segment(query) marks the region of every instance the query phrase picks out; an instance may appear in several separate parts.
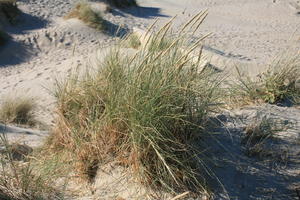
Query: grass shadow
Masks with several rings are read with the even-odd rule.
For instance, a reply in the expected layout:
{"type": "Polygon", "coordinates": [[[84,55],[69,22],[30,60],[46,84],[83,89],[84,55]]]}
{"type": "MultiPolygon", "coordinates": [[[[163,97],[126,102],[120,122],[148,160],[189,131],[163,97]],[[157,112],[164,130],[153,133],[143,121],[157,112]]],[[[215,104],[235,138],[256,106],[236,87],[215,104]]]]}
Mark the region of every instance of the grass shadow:
{"type": "MultiPolygon", "coordinates": [[[[209,182],[213,187],[215,199],[269,199],[290,200],[297,198],[297,191],[288,186],[290,186],[297,182],[299,177],[294,176],[287,173],[288,169],[294,169],[299,167],[299,162],[293,162],[294,158],[291,156],[287,162],[279,161],[272,157],[264,157],[263,159],[257,156],[251,156],[247,155],[245,146],[242,144],[242,140],[245,134],[243,128],[235,125],[237,119],[224,115],[220,115],[213,118],[215,128],[209,130],[215,134],[208,135],[199,142],[201,146],[204,140],[208,148],[204,155],[214,162],[208,162],[208,167],[211,171],[212,176],[208,178],[209,182]],[[227,123],[234,125],[228,127],[227,123]]],[[[277,140],[272,140],[273,150],[278,150],[279,147],[286,146],[291,147],[291,144],[283,140],[275,138],[277,140]]]]}
{"type": "Polygon", "coordinates": [[[10,65],[14,65],[19,64],[26,61],[30,59],[34,54],[33,50],[28,46],[19,42],[13,41],[15,40],[10,39],[6,44],[0,47],[0,68],[6,67],[10,65]]]}
{"type": "Polygon", "coordinates": [[[117,25],[109,21],[105,20],[104,19],[105,28],[104,33],[110,36],[119,37],[121,38],[127,35],[130,31],[128,28],[117,25]]]}
{"type": "Polygon", "coordinates": [[[112,13],[114,15],[124,16],[123,12],[131,15],[135,17],[144,18],[148,18],[165,17],[170,17],[167,15],[161,14],[161,10],[160,8],[152,7],[143,7],[140,6],[136,7],[131,7],[120,10],[116,9],[113,10],[112,13]]]}
{"type": "Polygon", "coordinates": [[[14,26],[9,26],[5,27],[5,28],[8,33],[17,34],[25,34],[23,33],[30,30],[34,30],[43,28],[47,25],[48,21],[39,17],[30,15],[26,13],[21,13],[17,20],[16,24],[12,25],[14,26]]]}

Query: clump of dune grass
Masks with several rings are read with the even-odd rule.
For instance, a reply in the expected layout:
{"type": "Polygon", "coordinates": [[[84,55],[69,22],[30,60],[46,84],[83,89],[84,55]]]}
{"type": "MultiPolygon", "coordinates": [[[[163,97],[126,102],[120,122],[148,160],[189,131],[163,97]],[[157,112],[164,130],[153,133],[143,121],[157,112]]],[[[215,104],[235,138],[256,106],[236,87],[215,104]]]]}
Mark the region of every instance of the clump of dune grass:
{"type": "Polygon", "coordinates": [[[5,123],[10,123],[27,125],[31,126],[35,125],[36,121],[34,118],[34,114],[33,113],[36,105],[35,104],[34,100],[31,98],[20,96],[18,97],[9,97],[5,99],[4,100],[1,104],[0,107],[0,121],[4,122],[5,123]]]}
{"type": "Polygon", "coordinates": [[[265,116],[261,119],[256,120],[247,126],[245,130],[245,135],[242,140],[242,145],[243,143],[245,149],[245,153],[249,156],[254,156],[258,158],[264,162],[268,162],[272,165],[282,163],[287,163],[289,158],[288,153],[285,149],[279,148],[275,141],[281,137],[277,134],[281,132],[286,132],[291,126],[295,126],[292,123],[288,124],[286,120],[280,119],[273,119],[265,116]]]}
{"type": "Polygon", "coordinates": [[[243,139],[242,143],[249,147],[254,146],[255,146],[258,144],[262,143],[268,138],[272,137],[276,130],[275,127],[279,126],[273,122],[273,121],[266,118],[262,118],[264,119],[258,120],[256,121],[246,127],[245,132],[245,136],[243,139]]]}
{"type": "Polygon", "coordinates": [[[160,33],[153,34],[153,35],[150,40],[152,41],[148,44],[148,51],[164,51],[169,48],[172,44],[174,40],[175,39],[169,38],[171,37],[166,38],[163,34],[162,32],[158,32],[160,33]]]}
{"type": "Polygon", "coordinates": [[[136,0],[106,0],[107,3],[113,6],[120,8],[124,8],[132,6],[137,6],[136,0]]]}
{"type": "MultiPolygon", "coordinates": [[[[205,170],[201,171],[204,167],[199,156],[199,150],[192,144],[203,134],[209,134],[203,130],[210,112],[217,109],[220,79],[215,73],[200,68],[201,57],[194,53],[204,38],[200,38],[195,44],[188,43],[187,32],[191,30],[191,26],[198,28],[202,21],[203,13],[195,16],[182,30],[177,38],[173,38],[170,46],[162,51],[148,51],[147,47],[141,49],[134,55],[126,55],[116,46],[104,61],[98,64],[98,69],[87,73],[82,76],[75,75],[63,83],[58,83],[56,95],[58,101],[57,110],[58,119],[54,130],[48,144],[53,151],[66,151],[71,152],[76,164],[74,168],[83,177],[93,179],[98,168],[103,164],[111,162],[127,167],[141,183],[147,186],[161,190],[174,191],[192,189],[199,192],[204,190],[205,185],[202,178],[205,170]],[[182,47],[188,48],[186,52],[180,51],[182,47]]],[[[167,38],[172,23],[170,22],[160,30],[167,38]]],[[[159,41],[152,40],[148,42],[160,43],[159,41]]]]}
{"type": "Polygon", "coordinates": [[[100,14],[100,13],[95,12],[88,3],[84,2],[80,2],[76,4],[76,5],[65,18],[68,19],[73,18],[77,18],[82,21],[89,26],[98,30],[104,30],[105,28],[104,21],[100,14]]]}
{"type": "Polygon", "coordinates": [[[122,43],[121,41],[122,46],[129,48],[137,49],[141,46],[141,42],[139,36],[137,34],[133,33],[132,33],[128,35],[122,40],[122,43]]]}
{"type": "Polygon", "coordinates": [[[20,13],[20,11],[17,6],[16,3],[18,1],[14,0],[0,0],[0,16],[4,18],[6,18],[6,20],[12,24],[14,24],[16,21],[17,17],[20,13]]]}
{"type": "Polygon", "coordinates": [[[300,62],[299,57],[295,57],[297,58],[292,58],[286,61],[279,61],[276,63],[271,65],[267,71],[260,74],[255,78],[251,78],[246,75],[242,75],[238,69],[238,80],[231,87],[233,100],[236,102],[245,102],[243,103],[260,102],[270,103],[272,104],[281,103],[288,100],[295,104],[299,103],[300,93],[300,89],[298,85],[297,87],[297,82],[300,76],[300,62]]]}
{"type": "MultiPolygon", "coordinates": [[[[31,157],[31,152],[21,151],[25,154],[22,155],[24,161],[15,160],[15,153],[12,147],[17,145],[15,144],[10,144],[5,135],[6,134],[1,134],[0,139],[1,152],[0,157],[0,163],[1,167],[0,172],[0,199],[7,200],[35,200],[62,199],[62,195],[54,186],[56,185],[55,181],[57,181],[54,171],[57,170],[53,168],[54,165],[47,164],[43,163],[43,168],[39,167],[35,164],[37,161],[31,157]]],[[[51,162],[56,165],[57,162],[51,162]]]]}

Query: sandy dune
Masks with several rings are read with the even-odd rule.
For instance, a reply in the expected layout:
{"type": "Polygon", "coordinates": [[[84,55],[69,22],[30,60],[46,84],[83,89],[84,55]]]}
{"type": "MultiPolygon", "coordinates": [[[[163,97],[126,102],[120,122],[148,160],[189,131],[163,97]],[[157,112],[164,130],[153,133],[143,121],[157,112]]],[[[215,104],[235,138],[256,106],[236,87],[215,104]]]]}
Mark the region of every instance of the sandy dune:
{"type": "MultiPolygon", "coordinates": [[[[73,70],[77,68],[84,69],[88,63],[95,63],[95,58],[102,58],[106,48],[117,38],[114,32],[119,29],[122,34],[137,28],[144,30],[156,19],[160,19],[158,24],[162,24],[169,20],[176,15],[175,28],[185,23],[188,18],[202,10],[208,10],[209,14],[200,30],[200,34],[213,33],[205,42],[204,47],[205,53],[215,66],[222,68],[226,67],[230,68],[237,65],[253,75],[266,69],[268,63],[288,52],[292,54],[300,54],[300,0],[138,0],[140,7],[121,10],[117,9],[103,15],[106,20],[110,22],[110,28],[108,33],[102,33],[86,26],[81,21],[74,19],[65,20],[62,18],[73,6],[77,0],[23,0],[19,2],[19,7],[23,12],[20,23],[15,26],[5,25],[5,29],[15,38],[5,46],[0,48],[0,103],[3,96],[14,94],[24,94],[36,98],[39,108],[37,114],[39,120],[49,125],[53,122],[55,100],[53,94],[55,80],[62,80],[73,70]]],[[[230,189],[224,196],[220,195],[217,199],[228,199],[228,196],[237,196],[232,199],[243,199],[255,189],[244,191],[240,189],[238,194],[230,189]],[[242,192],[246,192],[243,197],[242,192]]],[[[45,132],[37,133],[30,130],[33,136],[23,140],[37,144],[46,134],[45,132]]],[[[25,130],[10,127],[8,132],[13,134],[12,138],[19,134],[23,138],[25,130]]],[[[97,0],[93,1],[95,9],[100,8],[97,0]]],[[[239,181],[233,183],[229,181],[228,186],[239,184],[239,181]]],[[[292,172],[294,180],[299,172],[292,172]]],[[[294,109],[290,112],[299,114],[299,110],[294,109]]],[[[297,199],[283,196],[279,199],[297,199]]],[[[276,197],[270,198],[267,194],[264,199],[277,199],[276,197]]],[[[273,187],[281,187],[283,183],[273,187]]],[[[255,177],[252,183],[259,179],[255,177]]],[[[4,128],[0,125],[0,131],[4,128]]],[[[243,182],[247,178],[243,177],[243,182]]],[[[284,187],[283,192],[287,192],[284,187]]]]}

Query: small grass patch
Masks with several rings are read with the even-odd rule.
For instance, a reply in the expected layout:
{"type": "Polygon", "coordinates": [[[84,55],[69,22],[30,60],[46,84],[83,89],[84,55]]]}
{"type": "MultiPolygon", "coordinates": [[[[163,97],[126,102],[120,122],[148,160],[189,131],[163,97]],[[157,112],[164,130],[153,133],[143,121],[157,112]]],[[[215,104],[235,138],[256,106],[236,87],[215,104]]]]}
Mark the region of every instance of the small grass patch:
{"type": "Polygon", "coordinates": [[[4,122],[5,123],[10,123],[26,125],[33,126],[35,125],[36,121],[33,114],[35,107],[35,103],[33,99],[32,98],[22,97],[9,97],[2,102],[0,109],[0,121],[4,122]]]}
{"type": "Polygon", "coordinates": [[[141,46],[141,42],[137,34],[132,33],[128,35],[128,37],[127,35],[123,41],[122,39],[121,45],[127,48],[130,48],[137,49],[141,46]]]}
{"type": "Polygon", "coordinates": [[[16,148],[11,148],[17,146],[17,144],[10,144],[6,138],[5,134],[1,134],[0,139],[1,152],[0,157],[0,162],[1,167],[0,172],[0,199],[5,200],[35,200],[62,199],[62,194],[53,186],[57,185],[57,178],[54,173],[57,161],[51,163],[55,163],[54,165],[50,165],[48,160],[48,164],[43,163],[43,167],[39,167],[42,165],[36,165],[37,161],[36,158],[31,157],[31,151],[27,151],[28,147],[25,148],[25,145],[18,144],[18,151],[16,151],[16,148]],[[21,161],[15,158],[17,152],[19,159],[20,155],[23,159],[21,161]]]}
{"type": "Polygon", "coordinates": [[[76,4],[75,8],[72,9],[70,13],[66,16],[64,17],[67,19],[73,18],[77,18],[82,21],[89,26],[98,30],[104,30],[105,28],[104,21],[100,14],[95,12],[88,3],[84,2],[79,2],[81,3],[76,4]]]}
{"type": "Polygon", "coordinates": [[[287,123],[287,120],[276,119],[268,118],[266,116],[261,119],[255,121],[249,125],[245,129],[245,135],[242,140],[242,145],[243,143],[245,149],[245,153],[249,156],[253,156],[258,158],[265,162],[278,163],[286,163],[288,159],[288,152],[283,148],[278,145],[278,141],[280,141],[280,137],[278,134],[285,132],[292,126],[295,125],[291,123],[287,123]]]}
{"type": "Polygon", "coordinates": [[[272,135],[275,131],[275,126],[271,120],[266,119],[262,119],[253,123],[246,127],[245,131],[246,133],[245,137],[243,139],[243,143],[245,143],[247,147],[248,146],[257,145],[255,144],[261,143],[266,139],[270,137],[272,137],[272,135]]]}
{"type": "Polygon", "coordinates": [[[300,94],[299,80],[300,74],[300,61],[299,57],[286,61],[280,61],[274,65],[270,66],[267,71],[258,75],[255,79],[251,78],[246,75],[242,75],[238,69],[238,78],[237,82],[231,85],[231,92],[234,102],[239,104],[241,103],[246,104],[252,102],[262,102],[274,104],[280,103],[284,103],[286,101],[290,101],[295,104],[299,104],[300,94]]]}
{"type": "MultiPolygon", "coordinates": [[[[117,47],[106,58],[104,62],[98,64],[99,68],[95,71],[88,72],[81,78],[76,74],[66,81],[58,84],[56,94],[58,103],[57,108],[58,118],[56,122],[56,127],[48,143],[50,149],[55,151],[70,152],[76,164],[74,168],[81,176],[90,180],[94,177],[97,170],[102,164],[113,162],[123,166],[130,170],[141,183],[149,187],[173,192],[191,190],[200,192],[206,189],[202,178],[205,170],[201,171],[204,167],[201,160],[199,147],[196,148],[193,144],[203,134],[209,134],[203,130],[209,113],[217,109],[220,91],[219,85],[221,80],[216,74],[208,70],[199,69],[201,57],[195,57],[195,49],[201,45],[202,37],[195,44],[188,43],[184,30],[188,30],[189,25],[193,25],[198,28],[203,19],[199,13],[187,24],[178,37],[170,39],[170,45],[162,51],[149,51],[147,47],[141,49],[133,56],[126,55],[117,47]],[[182,47],[187,48],[187,52],[180,51],[182,47]]],[[[165,37],[169,36],[171,21],[160,31],[165,37]]],[[[165,38],[155,37],[158,39],[149,41],[158,44],[165,38]]]]}

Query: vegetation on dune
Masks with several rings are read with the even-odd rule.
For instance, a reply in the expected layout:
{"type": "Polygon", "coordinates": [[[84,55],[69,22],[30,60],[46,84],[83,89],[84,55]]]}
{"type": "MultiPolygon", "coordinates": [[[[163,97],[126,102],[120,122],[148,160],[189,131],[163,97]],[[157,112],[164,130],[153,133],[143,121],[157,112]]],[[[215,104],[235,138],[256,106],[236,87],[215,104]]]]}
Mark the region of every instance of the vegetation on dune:
{"type": "Polygon", "coordinates": [[[36,122],[34,118],[33,112],[35,108],[35,103],[32,98],[22,97],[9,97],[2,102],[0,109],[0,122],[8,123],[23,124],[31,126],[33,126],[36,122]]]}
{"type": "Polygon", "coordinates": [[[168,38],[166,38],[162,36],[159,34],[155,35],[151,38],[151,41],[148,46],[148,51],[155,51],[160,50],[158,51],[163,51],[167,49],[171,46],[174,39],[168,38]],[[160,37],[162,38],[159,38],[160,37]]]}
{"type": "MultiPolygon", "coordinates": [[[[194,56],[196,50],[203,38],[193,44],[187,43],[186,33],[193,27],[199,27],[204,16],[202,12],[191,20],[183,29],[180,36],[173,40],[169,48],[163,50],[149,51],[147,47],[140,49],[135,56],[124,55],[118,48],[112,51],[105,61],[99,64],[98,70],[86,73],[83,77],[79,78],[75,75],[64,83],[58,84],[56,95],[58,102],[57,112],[58,116],[55,129],[48,144],[55,151],[66,151],[72,153],[76,164],[75,168],[84,177],[92,179],[97,169],[101,164],[113,161],[130,169],[141,183],[162,190],[173,191],[191,189],[198,191],[203,191],[204,187],[202,180],[203,164],[199,156],[199,151],[193,146],[193,142],[203,134],[207,134],[204,130],[206,120],[210,112],[215,109],[218,102],[219,86],[220,80],[217,75],[209,70],[199,69],[201,56],[194,56]],[[185,53],[179,49],[184,46],[189,50],[185,53]]],[[[157,39],[168,37],[171,24],[170,22],[159,31],[157,39]]],[[[148,42],[159,42],[154,39],[148,42]]]]}
{"type": "MultiPolygon", "coordinates": [[[[16,155],[16,148],[12,148],[18,145],[16,144],[10,144],[6,138],[5,134],[0,136],[1,155],[0,153],[0,167],[1,165],[0,174],[0,200],[35,200],[62,199],[62,194],[56,190],[54,186],[58,185],[57,184],[58,177],[54,175],[59,174],[57,168],[61,169],[58,165],[59,161],[52,158],[52,159],[45,161],[41,159],[38,159],[39,157],[32,158],[30,152],[26,152],[26,148],[21,149],[21,151],[19,147],[18,154],[23,153],[22,158],[24,160],[16,160],[15,153],[16,155]]],[[[25,146],[19,144],[19,146],[25,146]]]]}
{"type": "Polygon", "coordinates": [[[267,71],[258,75],[259,76],[255,79],[242,75],[238,70],[238,81],[231,85],[232,99],[236,102],[255,102],[260,101],[273,104],[276,103],[282,103],[287,100],[292,102],[296,104],[300,102],[300,89],[299,85],[300,69],[300,62],[299,57],[297,57],[287,60],[289,61],[280,61],[273,65],[271,65],[267,71]]]}
{"type": "Polygon", "coordinates": [[[121,45],[127,48],[130,48],[137,49],[141,46],[141,42],[139,36],[136,35],[138,34],[132,33],[128,35],[127,35],[123,41],[121,41],[121,45]]]}
{"type": "Polygon", "coordinates": [[[67,16],[65,16],[66,19],[75,18],[77,18],[85,23],[89,26],[98,30],[104,30],[105,28],[104,21],[100,14],[93,11],[91,7],[88,3],[84,2],[79,2],[71,11],[67,16]]]}

